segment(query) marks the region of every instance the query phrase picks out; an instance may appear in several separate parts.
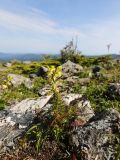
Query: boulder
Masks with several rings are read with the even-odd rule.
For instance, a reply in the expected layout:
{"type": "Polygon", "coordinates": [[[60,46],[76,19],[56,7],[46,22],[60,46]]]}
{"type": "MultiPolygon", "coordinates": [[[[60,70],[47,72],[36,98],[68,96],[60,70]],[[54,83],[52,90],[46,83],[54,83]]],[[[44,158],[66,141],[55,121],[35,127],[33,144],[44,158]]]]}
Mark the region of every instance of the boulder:
{"type": "Polygon", "coordinates": [[[45,78],[47,76],[48,68],[47,68],[43,66],[41,66],[37,72],[36,75],[39,77],[41,77],[45,78]]]}
{"type": "MultiPolygon", "coordinates": [[[[59,146],[57,147],[51,143],[51,139],[46,139],[43,144],[43,146],[40,151],[38,155],[42,157],[42,155],[47,156],[44,159],[51,159],[55,159],[54,154],[64,156],[60,159],[67,159],[69,154],[69,159],[73,157],[79,160],[116,160],[115,156],[116,152],[115,146],[120,143],[118,141],[120,134],[120,114],[113,109],[109,109],[105,111],[95,114],[88,100],[80,94],[68,94],[61,96],[66,105],[70,107],[78,106],[76,111],[77,115],[71,120],[65,133],[66,135],[66,143],[62,142],[57,143],[57,141],[54,142],[59,146]],[[62,148],[63,153],[62,155],[58,147],[62,148]],[[46,150],[49,151],[50,158],[47,155],[46,150]],[[52,151],[55,149],[55,152],[52,151]],[[48,145],[49,142],[49,147],[48,145]]],[[[37,99],[27,99],[15,105],[10,107],[7,109],[0,112],[0,142],[1,152],[12,149],[15,147],[16,138],[20,136],[32,122],[37,122],[34,120],[38,120],[37,123],[43,122],[46,118],[49,122],[49,112],[47,112],[52,106],[51,102],[52,95],[49,96],[43,96],[37,99]],[[44,112],[39,112],[38,116],[36,117],[37,110],[41,110],[44,112]]],[[[33,152],[30,148],[30,154],[33,152]]],[[[38,158],[41,159],[43,158],[38,158]]]]}
{"type": "Polygon", "coordinates": [[[11,149],[12,148],[13,150],[16,144],[15,141],[15,139],[23,133],[28,126],[32,123],[34,118],[35,118],[36,114],[37,111],[43,109],[43,110],[47,110],[52,106],[48,105],[46,107],[46,105],[49,101],[51,99],[52,95],[48,95],[50,96],[42,96],[41,98],[35,99],[26,99],[15,105],[8,107],[7,109],[0,112],[0,148],[1,148],[0,152],[4,152],[7,150],[11,149]]]}
{"type": "Polygon", "coordinates": [[[73,76],[77,74],[83,70],[83,67],[78,64],[76,64],[72,62],[69,60],[67,62],[62,65],[63,77],[67,78],[67,77],[72,75],[73,76]]]}
{"type": "Polygon", "coordinates": [[[120,101],[120,83],[113,83],[109,84],[107,92],[107,94],[109,97],[111,99],[120,101]]]}
{"type": "Polygon", "coordinates": [[[28,78],[25,77],[21,75],[12,74],[8,74],[8,78],[11,83],[14,87],[18,87],[19,85],[24,84],[26,88],[27,87],[29,89],[33,87],[32,81],[28,78]]]}
{"type": "Polygon", "coordinates": [[[100,70],[101,72],[101,67],[99,66],[94,66],[92,70],[92,77],[94,78],[95,77],[96,78],[101,76],[100,70]]]}
{"type": "Polygon", "coordinates": [[[87,160],[116,160],[115,156],[116,152],[115,146],[120,143],[117,137],[120,135],[120,114],[116,111],[112,109],[110,109],[108,110],[97,114],[90,119],[86,125],[80,126],[79,125],[70,132],[69,133],[69,144],[70,142],[72,149],[73,147],[73,152],[76,158],[76,159],[87,160]]]}
{"type": "Polygon", "coordinates": [[[89,101],[80,94],[68,94],[64,96],[62,97],[64,98],[62,98],[64,102],[67,106],[74,107],[78,108],[77,109],[76,112],[77,110],[77,115],[75,119],[72,124],[73,125],[75,124],[76,127],[76,124],[75,123],[80,123],[78,122],[82,123],[81,122],[85,124],[87,121],[88,121],[95,115],[93,110],[91,106],[89,101]]]}

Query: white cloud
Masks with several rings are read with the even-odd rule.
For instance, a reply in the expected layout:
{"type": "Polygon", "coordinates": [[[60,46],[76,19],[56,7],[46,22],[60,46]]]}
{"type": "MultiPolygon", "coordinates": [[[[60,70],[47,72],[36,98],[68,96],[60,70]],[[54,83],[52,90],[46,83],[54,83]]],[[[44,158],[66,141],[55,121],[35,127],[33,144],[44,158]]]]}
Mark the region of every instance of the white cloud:
{"type": "Polygon", "coordinates": [[[81,33],[77,30],[73,28],[68,28],[60,27],[60,25],[56,22],[48,18],[47,14],[42,11],[38,10],[39,9],[32,8],[30,12],[23,15],[22,14],[18,14],[8,11],[0,9],[0,26],[5,27],[5,28],[19,31],[23,30],[27,32],[35,32],[39,34],[39,33],[54,34],[70,35],[72,36],[76,34],[80,35],[81,33]]]}
{"type": "Polygon", "coordinates": [[[5,10],[4,9],[0,9],[0,26],[9,30],[16,31],[19,33],[23,33],[20,31],[25,31],[23,32],[28,33],[29,37],[25,36],[21,37],[17,37],[6,44],[6,40],[12,38],[7,35],[8,36],[3,42],[3,37],[1,37],[1,44],[0,48],[3,48],[3,50],[11,48],[10,45],[11,45],[13,49],[15,45],[16,47],[16,51],[17,49],[22,49],[29,48],[29,46],[34,49],[39,50],[44,50],[44,48],[47,50],[56,50],[61,48],[67,40],[70,40],[70,38],[76,35],[78,35],[79,43],[78,42],[79,49],[83,51],[83,53],[92,53],[90,54],[99,53],[103,53],[107,52],[107,47],[105,46],[109,43],[112,43],[111,50],[111,52],[119,52],[120,50],[120,16],[117,16],[109,20],[95,21],[90,24],[83,25],[76,29],[77,28],[70,28],[69,26],[63,27],[57,22],[53,20],[44,12],[35,8],[31,8],[26,12],[22,14],[5,10]],[[43,37],[46,36],[44,42],[43,44],[43,37]],[[37,39],[34,42],[33,38],[37,39]],[[35,37],[37,35],[39,37],[35,37]],[[37,38],[40,37],[39,39],[37,38]]]}
{"type": "Polygon", "coordinates": [[[111,53],[118,53],[120,50],[120,20],[119,22],[120,16],[115,16],[117,17],[112,18],[109,20],[104,20],[97,22],[99,21],[93,22],[95,23],[87,24],[85,27],[85,31],[83,26],[83,31],[85,36],[80,38],[80,45],[79,45],[83,51],[84,52],[93,54],[94,53],[107,53],[107,49],[106,45],[110,43],[112,43],[111,49],[111,53]]]}

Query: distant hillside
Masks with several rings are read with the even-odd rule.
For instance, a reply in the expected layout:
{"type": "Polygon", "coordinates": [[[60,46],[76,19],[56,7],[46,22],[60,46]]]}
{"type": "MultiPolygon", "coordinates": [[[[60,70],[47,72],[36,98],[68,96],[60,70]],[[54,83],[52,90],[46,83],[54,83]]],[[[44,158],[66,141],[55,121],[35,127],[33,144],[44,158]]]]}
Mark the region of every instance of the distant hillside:
{"type": "Polygon", "coordinates": [[[29,60],[33,61],[40,60],[46,55],[50,55],[50,57],[55,57],[53,58],[60,56],[57,54],[37,54],[31,53],[19,54],[5,53],[0,53],[0,61],[9,61],[14,59],[24,61],[25,60],[29,60]]]}
{"type": "Polygon", "coordinates": [[[5,61],[14,60],[12,59],[21,60],[40,60],[41,59],[43,55],[41,54],[28,54],[30,53],[26,54],[12,54],[4,53],[0,53],[0,60],[5,61]]]}
{"type": "MultiPolygon", "coordinates": [[[[5,53],[0,53],[0,61],[9,61],[14,59],[23,61],[26,60],[31,60],[32,61],[37,60],[41,60],[45,54],[35,54],[31,53],[19,54],[5,53]]],[[[104,55],[100,54],[102,55],[88,55],[90,56],[86,55],[88,57],[93,57],[106,56],[104,55]]],[[[117,58],[120,57],[120,55],[116,54],[111,54],[113,58],[117,58]]],[[[55,57],[61,56],[58,54],[50,54],[50,56],[55,57]]]]}
{"type": "MultiPolygon", "coordinates": [[[[93,54],[89,55],[85,55],[88,57],[97,57],[106,56],[110,56],[108,54],[95,55],[91,55],[93,54]]],[[[120,55],[118,54],[110,54],[111,57],[112,56],[114,58],[120,58],[120,55]]]]}
{"type": "Polygon", "coordinates": [[[120,55],[116,54],[112,54],[112,57],[115,58],[120,58],[120,55]]]}

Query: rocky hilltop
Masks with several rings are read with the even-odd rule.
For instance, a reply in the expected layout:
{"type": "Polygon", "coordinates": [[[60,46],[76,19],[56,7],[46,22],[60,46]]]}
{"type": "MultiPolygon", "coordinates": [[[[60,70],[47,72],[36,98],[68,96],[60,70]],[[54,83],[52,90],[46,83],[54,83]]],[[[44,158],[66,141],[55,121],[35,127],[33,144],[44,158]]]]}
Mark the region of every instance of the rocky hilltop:
{"type": "Polygon", "coordinates": [[[90,66],[77,64],[72,62],[69,60],[62,64],[54,60],[46,63],[44,62],[28,62],[30,63],[13,62],[0,67],[0,74],[1,72],[0,81],[0,105],[1,109],[0,114],[0,160],[21,160],[25,159],[32,160],[55,160],[59,159],[84,160],[120,160],[120,112],[120,77],[115,74],[119,74],[119,70],[115,72],[114,71],[116,64],[111,66],[99,65],[94,65],[90,66]],[[56,77],[56,70],[59,73],[56,77]],[[61,68],[61,70],[57,70],[57,68],[61,68]]]}

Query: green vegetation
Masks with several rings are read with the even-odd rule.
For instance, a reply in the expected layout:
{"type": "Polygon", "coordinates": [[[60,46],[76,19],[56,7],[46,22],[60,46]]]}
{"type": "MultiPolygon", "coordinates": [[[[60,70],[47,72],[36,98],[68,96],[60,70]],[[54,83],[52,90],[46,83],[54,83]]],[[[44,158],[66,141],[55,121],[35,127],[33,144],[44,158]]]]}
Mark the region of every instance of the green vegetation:
{"type": "Polygon", "coordinates": [[[37,151],[38,152],[40,148],[41,148],[44,141],[49,138],[55,139],[58,143],[61,140],[65,140],[65,131],[66,123],[67,125],[72,117],[75,116],[75,107],[70,107],[65,105],[62,100],[58,87],[58,83],[59,84],[61,80],[60,78],[62,74],[62,67],[56,67],[58,68],[52,67],[53,68],[49,69],[48,76],[48,81],[49,83],[52,87],[51,91],[53,95],[52,102],[52,108],[49,114],[48,114],[44,115],[44,117],[40,123],[34,125],[29,129],[25,138],[26,140],[26,137],[29,142],[32,138],[32,142],[34,141],[37,151]],[[46,119],[46,115],[48,116],[49,115],[46,119]]]}
{"type": "Polygon", "coordinates": [[[85,95],[90,101],[92,106],[95,110],[95,111],[99,112],[98,111],[106,110],[108,108],[116,108],[118,111],[120,107],[120,102],[111,100],[109,99],[106,92],[107,92],[107,86],[108,88],[107,84],[96,84],[95,82],[91,82],[87,88],[85,95]]]}
{"type": "MultiPolygon", "coordinates": [[[[7,106],[12,104],[17,101],[20,101],[27,98],[35,98],[39,97],[38,90],[44,86],[45,84],[49,84],[52,88],[50,93],[52,93],[53,97],[51,101],[52,107],[48,115],[47,111],[43,116],[44,117],[39,117],[39,123],[33,124],[29,130],[28,130],[24,140],[20,143],[25,147],[27,146],[24,144],[34,145],[38,153],[42,145],[46,139],[52,139],[59,143],[60,142],[65,141],[66,134],[65,129],[69,126],[69,122],[76,117],[76,112],[77,108],[72,106],[67,106],[63,103],[60,92],[58,87],[60,83],[64,84],[69,85],[69,87],[73,89],[73,93],[83,94],[83,96],[89,100],[95,112],[100,112],[109,108],[116,108],[120,113],[120,101],[110,99],[107,93],[108,87],[110,83],[118,83],[120,79],[120,64],[114,63],[114,60],[110,56],[94,57],[86,57],[81,55],[76,49],[72,43],[69,46],[61,51],[61,59],[51,59],[48,57],[41,61],[31,62],[30,64],[18,63],[12,63],[12,66],[8,68],[4,67],[0,64],[1,69],[0,72],[0,110],[4,109],[7,106]],[[61,64],[67,60],[70,60],[83,66],[84,67],[83,71],[79,73],[78,78],[90,78],[90,82],[82,86],[77,82],[72,85],[67,84],[65,80],[61,79],[62,70],[61,64]],[[32,73],[36,73],[41,66],[48,67],[48,78],[36,77],[31,81],[33,81],[34,87],[30,89],[26,88],[23,84],[17,87],[12,86],[9,80],[8,75],[9,73],[20,74],[27,77],[32,73]],[[99,65],[102,69],[99,77],[94,77],[96,76],[89,77],[92,72],[92,68],[96,65],[99,65]]],[[[119,152],[120,150],[119,144],[116,149],[118,153],[116,158],[120,158],[119,152]]]]}
{"type": "Polygon", "coordinates": [[[2,99],[0,99],[0,110],[3,110],[5,106],[5,101],[2,99]]]}
{"type": "Polygon", "coordinates": [[[20,101],[27,98],[35,98],[39,97],[38,94],[38,89],[42,87],[46,82],[46,80],[42,78],[38,77],[36,77],[34,81],[34,87],[30,89],[27,88],[23,85],[18,86],[20,87],[14,87],[12,86],[4,90],[3,95],[2,93],[1,98],[4,102],[4,104],[8,105],[13,103],[17,101],[20,101]]]}
{"type": "MultiPolygon", "coordinates": [[[[75,83],[73,86],[74,92],[79,93],[84,93],[84,94],[90,101],[93,107],[96,111],[99,110],[99,111],[105,109],[109,107],[114,107],[120,110],[120,102],[111,100],[107,97],[106,92],[109,83],[119,82],[120,76],[120,72],[119,67],[120,69],[120,64],[118,63],[114,63],[114,62],[111,57],[112,56],[91,57],[86,57],[79,54],[78,53],[72,41],[71,42],[66,48],[61,51],[62,58],[61,61],[65,61],[69,59],[80,64],[80,65],[85,66],[83,71],[78,74],[79,78],[85,78],[89,77],[89,73],[91,72],[91,68],[95,65],[99,65],[103,68],[101,72],[101,76],[98,78],[94,77],[90,82],[88,85],[83,87],[80,85],[75,83]],[[77,60],[73,59],[74,56],[77,60]],[[86,87],[86,91],[84,88],[86,87]]],[[[26,98],[38,97],[38,88],[40,88],[44,85],[51,81],[53,86],[54,81],[52,83],[51,78],[48,80],[45,79],[40,77],[36,77],[34,80],[34,85],[33,89],[28,89],[23,85],[20,86],[16,88],[12,87],[7,79],[7,77],[8,73],[12,73],[19,74],[23,75],[27,77],[31,73],[36,73],[40,66],[44,66],[48,68],[52,71],[52,66],[54,71],[54,67],[60,66],[61,64],[60,60],[51,58],[43,59],[45,60],[39,61],[34,61],[29,64],[26,64],[18,62],[13,62],[11,67],[6,68],[2,66],[2,63],[0,63],[1,68],[0,73],[0,81],[1,87],[5,88],[7,86],[8,88],[3,91],[2,92],[1,96],[0,109],[4,108],[5,105],[10,104],[15,101],[19,101],[26,98]]],[[[64,81],[61,83],[65,83],[64,81]]]]}

